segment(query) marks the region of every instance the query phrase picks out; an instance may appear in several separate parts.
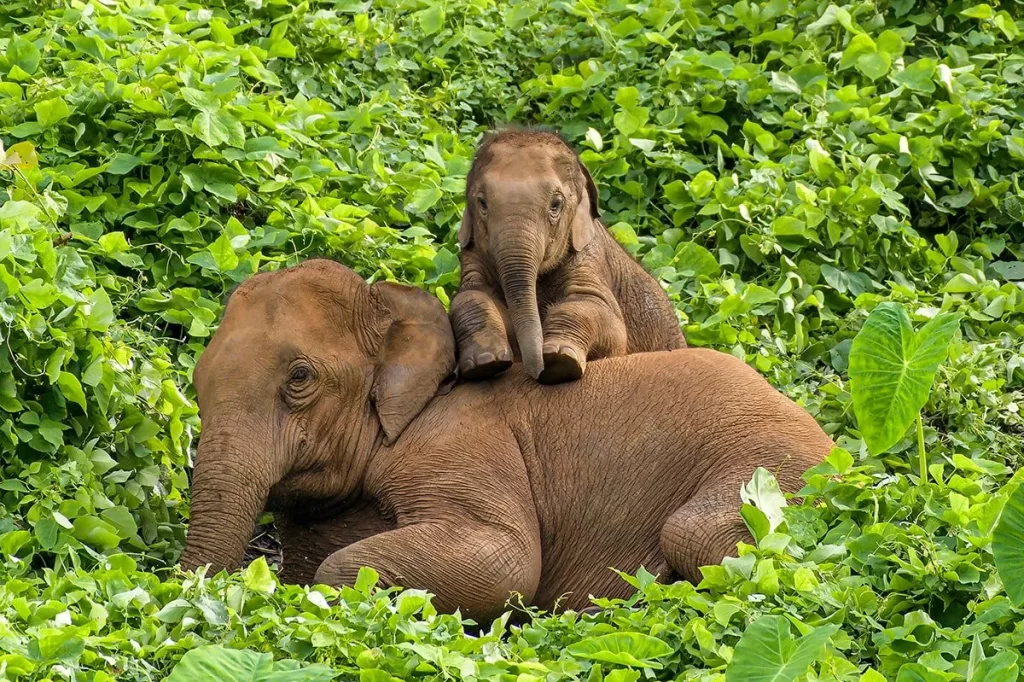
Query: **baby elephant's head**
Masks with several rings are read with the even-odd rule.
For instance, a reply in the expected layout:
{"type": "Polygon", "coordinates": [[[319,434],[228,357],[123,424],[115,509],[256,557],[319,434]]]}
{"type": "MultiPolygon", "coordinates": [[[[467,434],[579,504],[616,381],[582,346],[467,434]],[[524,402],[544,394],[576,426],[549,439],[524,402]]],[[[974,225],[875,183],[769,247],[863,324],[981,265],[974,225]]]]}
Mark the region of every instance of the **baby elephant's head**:
{"type": "Polygon", "coordinates": [[[527,371],[536,376],[541,367],[541,329],[536,300],[536,280],[561,265],[570,251],[582,251],[591,241],[600,227],[597,189],[591,176],[574,151],[556,134],[541,131],[513,129],[490,134],[482,140],[467,179],[466,206],[458,238],[462,249],[475,249],[493,262],[510,312],[527,371]]]}
{"type": "Polygon", "coordinates": [[[367,284],[352,270],[330,261],[313,260],[282,271],[257,275],[240,286],[231,296],[221,324],[197,364],[193,377],[203,425],[193,476],[192,510],[182,567],[189,569],[211,562],[215,568],[236,568],[257,518],[269,501],[272,507],[287,507],[316,498],[341,500],[357,491],[370,454],[380,441],[393,442],[434,395],[454,369],[454,339],[444,309],[435,298],[418,289],[389,283],[367,284]]]}

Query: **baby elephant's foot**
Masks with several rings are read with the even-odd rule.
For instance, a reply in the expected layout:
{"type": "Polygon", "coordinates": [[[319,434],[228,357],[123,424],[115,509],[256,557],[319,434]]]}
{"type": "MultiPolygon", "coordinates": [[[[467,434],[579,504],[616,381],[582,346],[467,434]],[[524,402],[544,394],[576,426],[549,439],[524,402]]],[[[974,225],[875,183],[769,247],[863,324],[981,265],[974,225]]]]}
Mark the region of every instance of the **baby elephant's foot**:
{"type": "Polygon", "coordinates": [[[507,370],[512,364],[512,351],[507,347],[496,351],[484,350],[479,348],[471,349],[462,354],[459,366],[460,375],[467,380],[473,381],[491,378],[507,370]]]}
{"type": "Polygon", "coordinates": [[[546,342],[543,346],[543,352],[544,368],[537,380],[542,384],[554,384],[577,380],[582,377],[585,369],[586,361],[585,354],[570,345],[554,342],[546,342]]]}

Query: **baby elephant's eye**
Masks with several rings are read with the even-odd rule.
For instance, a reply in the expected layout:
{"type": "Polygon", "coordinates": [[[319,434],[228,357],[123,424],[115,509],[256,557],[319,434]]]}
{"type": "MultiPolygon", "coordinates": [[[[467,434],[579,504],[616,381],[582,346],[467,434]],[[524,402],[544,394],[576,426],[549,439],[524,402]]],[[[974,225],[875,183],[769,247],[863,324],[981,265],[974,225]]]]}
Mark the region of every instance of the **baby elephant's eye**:
{"type": "Polygon", "coordinates": [[[477,200],[479,208],[483,211],[487,211],[487,202],[483,196],[477,196],[477,200]]]}
{"type": "Polygon", "coordinates": [[[563,201],[561,196],[556,195],[551,201],[549,208],[549,211],[552,216],[557,216],[562,209],[563,201]]]}

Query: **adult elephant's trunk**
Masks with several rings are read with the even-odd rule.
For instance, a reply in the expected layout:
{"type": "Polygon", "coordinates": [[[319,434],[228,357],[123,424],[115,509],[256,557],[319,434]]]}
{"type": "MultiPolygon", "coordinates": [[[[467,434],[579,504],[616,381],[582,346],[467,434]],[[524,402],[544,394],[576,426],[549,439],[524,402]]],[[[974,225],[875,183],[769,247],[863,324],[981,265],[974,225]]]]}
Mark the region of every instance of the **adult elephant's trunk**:
{"type": "Polygon", "coordinates": [[[264,507],[271,485],[276,482],[272,469],[257,449],[241,441],[251,438],[253,434],[237,434],[227,437],[207,430],[202,436],[193,473],[192,503],[185,550],[180,559],[182,569],[192,570],[209,562],[212,573],[221,569],[234,570],[239,567],[257,520],[264,507]]]}
{"type": "Polygon", "coordinates": [[[536,379],[539,377],[544,367],[542,351],[543,335],[538,308],[536,290],[539,256],[532,253],[530,248],[520,245],[501,249],[495,255],[502,287],[515,331],[521,356],[526,372],[536,379]]]}

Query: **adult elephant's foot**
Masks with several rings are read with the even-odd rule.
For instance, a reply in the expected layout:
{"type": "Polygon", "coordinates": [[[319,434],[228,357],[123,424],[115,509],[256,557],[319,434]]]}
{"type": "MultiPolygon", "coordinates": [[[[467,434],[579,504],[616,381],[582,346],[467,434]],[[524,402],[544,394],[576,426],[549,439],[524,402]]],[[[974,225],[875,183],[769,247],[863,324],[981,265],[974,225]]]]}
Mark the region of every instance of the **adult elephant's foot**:
{"type": "Polygon", "coordinates": [[[556,384],[580,379],[584,374],[586,362],[585,353],[581,352],[573,346],[555,341],[550,341],[543,345],[543,354],[544,368],[537,380],[543,384],[556,384]]]}

